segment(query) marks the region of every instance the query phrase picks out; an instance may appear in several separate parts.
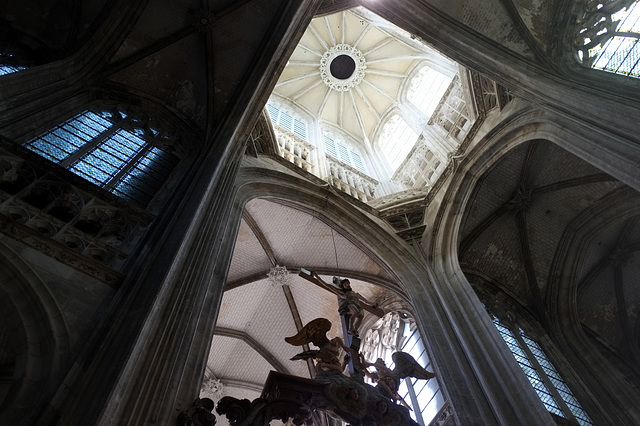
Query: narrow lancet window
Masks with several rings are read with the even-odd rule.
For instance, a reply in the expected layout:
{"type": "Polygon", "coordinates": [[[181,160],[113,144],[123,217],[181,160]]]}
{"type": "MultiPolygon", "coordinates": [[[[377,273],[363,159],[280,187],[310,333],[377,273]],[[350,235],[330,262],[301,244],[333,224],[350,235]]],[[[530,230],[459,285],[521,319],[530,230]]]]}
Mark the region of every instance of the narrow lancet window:
{"type": "Polygon", "coordinates": [[[531,384],[548,411],[554,415],[564,418],[582,425],[594,425],[590,419],[553,365],[549,360],[538,343],[529,337],[518,327],[501,321],[494,317],[494,324],[531,384]]]}

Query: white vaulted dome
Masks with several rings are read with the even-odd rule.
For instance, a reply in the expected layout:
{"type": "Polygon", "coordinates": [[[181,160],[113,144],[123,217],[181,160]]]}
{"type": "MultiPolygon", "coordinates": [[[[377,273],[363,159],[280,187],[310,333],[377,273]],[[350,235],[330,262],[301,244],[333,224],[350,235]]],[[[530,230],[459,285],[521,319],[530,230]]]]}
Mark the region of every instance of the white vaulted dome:
{"type": "Polygon", "coordinates": [[[420,86],[423,91],[426,84],[410,84],[413,78],[428,68],[431,72],[429,84],[434,86],[422,94],[422,98],[435,99],[435,105],[439,101],[458,69],[456,64],[421,42],[415,37],[361,8],[357,8],[330,15],[314,18],[287,64],[275,88],[272,98],[284,100],[321,123],[335,126],[356,141],[371,141],[374,145],[384,123],[394,112],[408,114],[405,105],[413,92],[411,86],[420,86]]]}

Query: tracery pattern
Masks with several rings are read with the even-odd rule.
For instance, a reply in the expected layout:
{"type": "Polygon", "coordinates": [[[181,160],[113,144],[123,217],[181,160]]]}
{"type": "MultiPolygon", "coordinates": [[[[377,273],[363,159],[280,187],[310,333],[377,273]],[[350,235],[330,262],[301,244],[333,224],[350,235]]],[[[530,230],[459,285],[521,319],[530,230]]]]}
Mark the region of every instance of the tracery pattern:
{"type": "Polygon", "coordinates": [[[640,45],[637,41],[640,37],[640,8],[637,0],[587,0],[583,4],[578,18],[575,45],[579,61],[585,66],[619,74],[636,77],[640,77],[640,68],[638,64],[640,57],[640,45]]]}
{"type": "Polygon", "coordinates": [[[594,425],[577,400],[537,342],[528,337],[520,328],[503,323],[499,319],[493,318],[494,324],[537,394],[549,412],[563,418],[567,418],[581,425],[594,425]]]}
{"type": "Polygon", "coordinates": [[[172,154],[169,145],[173,143],[171,137],[151,125],[148,120],[139,118],[117,109],[105,110],[96,109],[85,111],[26,143],[25,147],[51,161],[59,164],[74,173],[122,198],[142,206],[146,206],[162,186],[178,162],[177,157],[172,154]]]}
{"type": "MultiPolygon", "coordinates": [[[[366,333],[362,342],[361,351],[367,360],[374,361],[378,358],[382,358],[388,367],[393,368],[392,354],[397,351],[402,351],[408,353],[422,366],[429,370],[433,369],[418,329],[415,322],[405,314],[397,312],[390,312],[376,322],[366,333]]],[[[426,380],[408,379],[403,380],[398,391],[399,395],[412,406],[411,416],[421,425],[427,425],[434,419],[446,403],[436,378],[426,380]]]]}

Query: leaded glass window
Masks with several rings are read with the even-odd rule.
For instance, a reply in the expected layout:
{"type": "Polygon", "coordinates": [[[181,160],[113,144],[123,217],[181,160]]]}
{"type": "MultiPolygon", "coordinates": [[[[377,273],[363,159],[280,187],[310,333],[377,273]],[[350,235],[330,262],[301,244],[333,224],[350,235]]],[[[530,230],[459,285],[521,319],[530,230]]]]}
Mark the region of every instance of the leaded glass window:
{"type": "Polygon", "coordinates": [[[157,129],[149,126],[148,121],[139,119],[115,109],[113,110],[88,110],[64,122],[53,129],[29,141],[25,147],[49,160],[58,164],[90,182],[103,188],[122,198],[143,206],[148,204],[166,180],[178,161],[165,144],[171,137],[157,129]]]}
{"type": "Polygon", "coordinates": [[[327,154],[345,164],[350,166],[363,173],[367,173],[362,157],[356,149],[333,135],[325,134],[323,135],[325,146],[325,150],[327,154]]]}
{"type": "Polygon", "coordinates": [[[418,140],[418,135],[400,115],[394,114],[383,126],[378,142],[378,146],[387,160],[393,172],[395,172],[405,159],[418,140]]]}
{"type": "Polygon", "coordinates": [[[308,141],[307,124],[301,119],[278,107],[278,106],[272,103],[267,103],[267,110],[272,123],[276,125],[300,139],[304,141],[308,141]]]}
{"type": "Polygon", "coordinates": [[[549,412],[582,425],[594,425],[553,365],[549,360],[537,342],[530,338],[518,327],[504,323],[494,317],[494,324],[539,397],[549,412]]]}
{"type": "Polygon", "coordinates": [[[640,77],[640,46],[638,42],[640,35],[640,10],[639,1],[626,1],[613,2],[607,1],[586,2],[580,19],[578,32],[583,45],[578,47],[578,58],[585,65],[593,68],[615,73],[635,77],[640,77]]]}
{"type": "MultiPolygon", "coordinates": [[[[417,327],[414,321],[405,314],[392,311],[376,322],[365,334],[361,348],[361,352],[368,361],[374,361],[378,358],[382,358],[387,366],[394,368],[392,354],[397,351],[402,351],[408,353],[422,366],[433,372],[433,368],[417,327]]],[[[413,419],[421,425],[428,425],[436,416],[445,405],[445,398],[440,389],[437,379],[422,380],[407,378],[401,384],[398,393],[412,409],[410,413],[413,419]]]]}

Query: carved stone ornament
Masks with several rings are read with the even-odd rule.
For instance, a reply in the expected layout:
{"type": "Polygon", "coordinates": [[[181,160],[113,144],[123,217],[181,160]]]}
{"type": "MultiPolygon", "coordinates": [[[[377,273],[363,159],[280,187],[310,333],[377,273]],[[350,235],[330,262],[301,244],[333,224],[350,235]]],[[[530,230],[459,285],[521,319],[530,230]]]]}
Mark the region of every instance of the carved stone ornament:
{"type": "Polygon", "coordinates": [[[313,425],[313,412],[320,411],[353,426],[417,426],[416,422],[411,419],[408,409],[395,403],[376,388],[367,384],[354,377],[348,377],[337,372],[321,372],[316,379],[308,379],[279,373],[272,371],[269,375],[261,397],[252,401],[230,397],[225,397],[220,400],[216,408],[218,414],[226,416],[231,426],[266,426],[276,419],[296,425],[313,425]]]}
{"type": "Polygon", "coordinates": [[[323,55],[320,61],[320,75],[325,84],[332,89],[338,91],[347,91],[356,86],[361,82],[365,74],[366,62],[364,55],[358,49],[347,44],[339,44],[328,49],[323,55]],[[353,61],[354,68],[350,75],[338,75],[332,68],[332,63],[336,60],[340,61],[343,59],[349,61],[353,61]]]}
{"type": "Polygon", "coordinates": [[[194,402],[188,409],[179,413],[177,419],[177,426],[215,426],[216,422],[216,418],[212,411],[214,407],[214,401],[208,398],[197,398],[194,402]]]}
{"type": "Polygon", "coordinates": [[[289,280],[289,271],[283,266],[278,265],[272,268],[271,268],[267,275],[267,280],[274,286],[280,286],[288,284],[289,280]]]}

